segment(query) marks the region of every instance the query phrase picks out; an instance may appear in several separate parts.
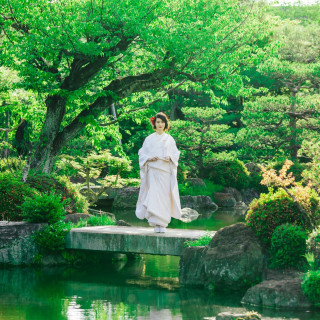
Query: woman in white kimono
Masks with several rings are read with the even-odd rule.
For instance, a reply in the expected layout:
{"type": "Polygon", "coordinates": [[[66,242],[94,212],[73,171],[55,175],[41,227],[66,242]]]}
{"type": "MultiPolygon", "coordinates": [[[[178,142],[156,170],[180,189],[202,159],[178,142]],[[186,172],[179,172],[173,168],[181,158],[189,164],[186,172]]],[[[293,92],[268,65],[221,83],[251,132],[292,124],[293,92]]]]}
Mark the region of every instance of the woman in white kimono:
{"type": "Polygon", "coordinates": [[[138,151],[141,183],[136,209],[136,216],[140,219],[147,219],[150,226],[154,226],[154,232],[165,232],[168,225],[173,217],[177,219],[181,219],[181,208],[177,178],[177,170],[180,153],[172,136],[171,136],[164,131],[169,129],[169,121],[167,117],[164,113],[160,112],[150,119],[153,127],[156,131],[145,138],[142,148],[138,151]]]}

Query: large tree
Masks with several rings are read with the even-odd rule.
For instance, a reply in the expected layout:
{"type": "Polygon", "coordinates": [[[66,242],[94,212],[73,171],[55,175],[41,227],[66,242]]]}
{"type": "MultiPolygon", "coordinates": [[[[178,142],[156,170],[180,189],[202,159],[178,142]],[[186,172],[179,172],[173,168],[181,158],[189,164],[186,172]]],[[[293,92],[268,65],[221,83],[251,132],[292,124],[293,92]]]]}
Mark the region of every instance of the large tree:
{"type": "Polygon", "coordinates": [[[244,146],[239,152],[240,157],[252,159],[267,159],[282,155],[296,159],[303,140],[312,137],[320,138],[320,103],[319,99],[320,79],[320,27],[315,24],[304,26],[292,22],[284,24],[274,30],[275,39],[282,39],[282,45],[278,57],[272,57],[259,67],[260,72],[276,80],[281,88],[281,94],[277,95],[272,94],[247,101],[243,112],[243,120],[247,127],[239,132],[236,140],[244,146]]]}
{"type": "Polygon", "coordinates": [[[239,74],[239,67],[259,63],[265,53],[256,43],[260,39],[268,37],[268,30],[274,20],[265,18],[263,5],[259,2],[230,0],[198,0],[59,0],[55,1],[41,0],[31,1],[25,0],[0,0],[0,22],[2,41],[1,58],[4,64],[19,71],[19,75],[24,79],[23,86],[39,93],[45,98],[46,114],[30,165],[37,172],[51,172],[55,158],[66,143],[78,135],[88,122],[95,122],[103,111],[120,101],[123,108],[120,115],[133,110],[124,107],[130,99],[145,104],[156,96],[156,92],[168,90],[179,85],[187,87],[192,85],[196,88],[214,87],[221,88],[228,94],[236,95],[243,82],[239,74]]]}

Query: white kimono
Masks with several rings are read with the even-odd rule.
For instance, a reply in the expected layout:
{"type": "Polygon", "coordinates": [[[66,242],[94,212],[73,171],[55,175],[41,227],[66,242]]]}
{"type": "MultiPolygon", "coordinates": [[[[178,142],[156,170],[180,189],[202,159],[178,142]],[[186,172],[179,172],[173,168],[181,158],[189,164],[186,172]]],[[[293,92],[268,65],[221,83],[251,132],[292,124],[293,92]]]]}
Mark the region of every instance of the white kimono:
{"type": "Polygon", "coordinates": [[[141,184],[136,209],[136,216],[140,219],[147,218],[150,226],[159,225],[163,227],[167,227],[173,217],[177,219],[181,219],[181,208],[177,178],[177,169],[180,152],[177,148],[174,138],[165,132],[161,134],[155,132],[147,137],[138,153],[139,157],[140,172],[141,184]],[[161,159],[154,161],[146,161],[157,156],[161,159]],[[170,157],[170,161],[164,161],[165,157],[170,157]]]}

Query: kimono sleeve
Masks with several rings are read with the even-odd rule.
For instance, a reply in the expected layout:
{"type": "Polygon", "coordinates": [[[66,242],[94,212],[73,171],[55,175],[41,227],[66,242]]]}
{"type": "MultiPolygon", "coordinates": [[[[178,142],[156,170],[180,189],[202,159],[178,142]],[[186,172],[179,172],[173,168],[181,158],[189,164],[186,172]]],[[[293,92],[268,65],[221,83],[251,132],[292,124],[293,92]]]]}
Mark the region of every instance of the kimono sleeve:
{"type": "Polygon", "coordinates": [[[149,155],[148,154],[148,142],[147,138],[146,138],[143,143],[142,147],[140,148],[138,152],[139,158],[139,163],[140,169],[142,169],[146,163],[148,159],[149,155]]]}
{"type": "Polygon", "coordinates": [[[176,143],[174,139],[175,138],[172,138],[170,144],[170,153],[169,155],[173,163],[177,168],[178,164],[178,161],[180,156],[180,152],[177,148],[176,143]]]}

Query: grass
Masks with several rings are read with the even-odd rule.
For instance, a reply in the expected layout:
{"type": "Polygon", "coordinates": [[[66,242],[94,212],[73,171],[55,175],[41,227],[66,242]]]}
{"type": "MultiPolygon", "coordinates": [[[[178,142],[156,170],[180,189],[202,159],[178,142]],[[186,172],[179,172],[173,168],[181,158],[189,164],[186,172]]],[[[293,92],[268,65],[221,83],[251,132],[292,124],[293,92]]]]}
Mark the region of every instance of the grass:
{"type": "Polygon", "coordinates": [[[82,219],[77,223],[76,223],[69,222],[65,224],[68,225],[73,228],[78,228],[92,226],[100,226],[111,225],[115,225],[115,221],[107,215],[103,215],[99,216],[95,216],[89,217],[89,218],[84,220],[82,219]]]}
{"type": "Polygon", "coordinates": [[[204,236],[198,239],[192,241],[188,241],[188,240],[184,242],[184,246],[186,247],[199,246],[205,246],[209,244],[213,237],[214,233],[209,231],[206,231],[204,236]]]}

